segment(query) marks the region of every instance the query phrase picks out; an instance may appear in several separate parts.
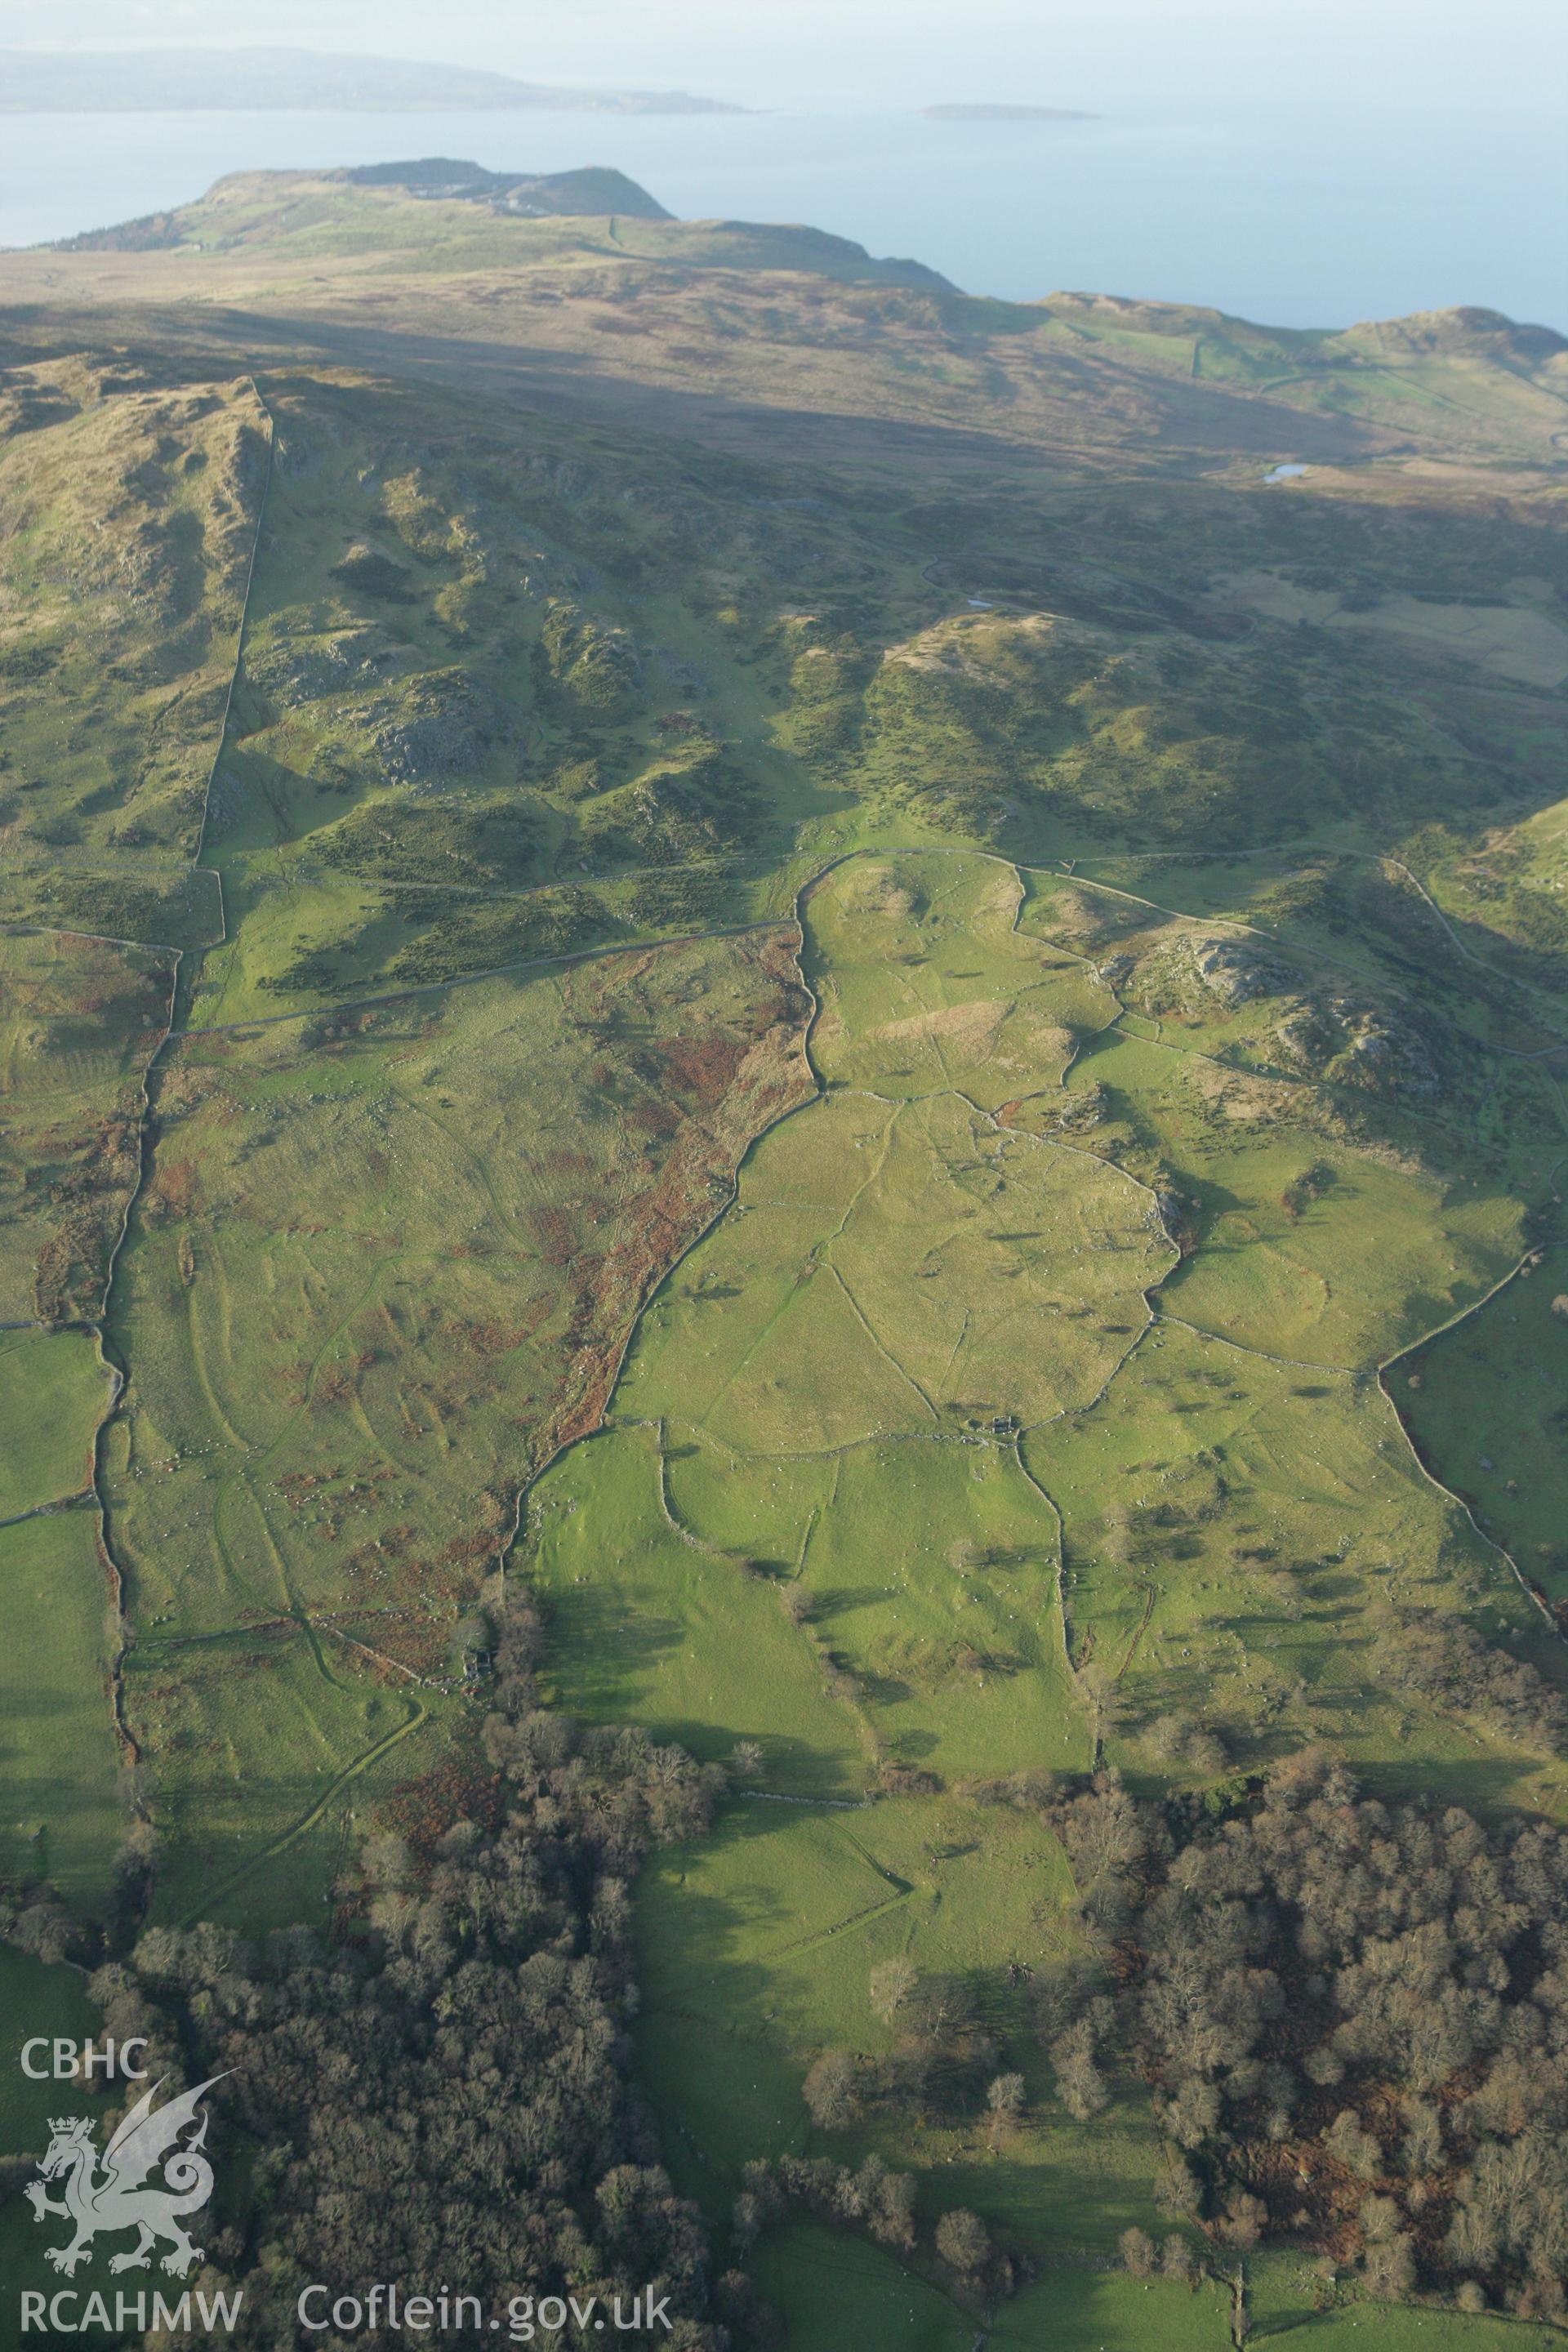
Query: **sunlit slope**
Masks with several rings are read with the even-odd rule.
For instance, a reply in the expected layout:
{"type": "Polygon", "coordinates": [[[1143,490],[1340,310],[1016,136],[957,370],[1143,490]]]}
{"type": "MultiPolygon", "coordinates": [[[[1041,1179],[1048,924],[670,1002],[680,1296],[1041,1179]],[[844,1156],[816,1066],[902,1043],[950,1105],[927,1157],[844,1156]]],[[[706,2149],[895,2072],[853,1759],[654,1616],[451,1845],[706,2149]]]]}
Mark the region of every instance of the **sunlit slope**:
{"type": "MultiPolygon", "coordinates": [[[[968,1709],[1000,1731],[1043,1611],[1053,1617],[1056,1544],[1055,1507],[1066,1511],[1068,1637],[1074,1663],[1110,1675],[1128,1726],[1193,1705],[1240,1743],[1311,1726],[1347,1671],[1363,1709],[1384,1617],[1417,1599],[1528,1624],[1531,1611],[1517,1575],[1415,1459],[1374,1377],[1378,1365],[1478,1307],[1529,1253],[1565,1137],[1550,1084],[1522,1068],[1506,1139],[1480,1129],[1423,1058],[1430,1032],[1418,1002],[1348,988],[1336,966],[1058,878],[974,858],[934,855],[850,860],[811,893],[805,967],[819,1005],[811,1050],[824,1089],[750,1153],[735,1205],[651,1304],[613,1406],[657,1431],[664,1457],[659,1507],[680,1535],[794,1590],[889,1756],[911,1762],[953,1740],[951,1769],[980,1769],[955,1727],[968,1709]],[[1293,1584],[1331,1566],[1354,1605],[1317,1620],[1293,1584]],[[1385,1052],[1334,1055],[1309,1025],[1330,1016],[1385,1052]],[[1035,1538],[1004,1527],[1009,1460],[1034,1482],[1017,1496],[1035,1538]],[[977,1108],[964,1078],[1008,1092],[994,1114],[977,1108]],[[1309,1645],[1287,1675],[1257,1654],[1309,1645]],[[1356,1666],[1352,1616],[1366,1617],[1366,1664],[1356,1666]],[[1120,953],[1107,956],[1097,926],[1110,920],[1120,953]],[[963,1694],[995,1668],[987,1702],[963,1694]]],[[[1507,1053],[1459,1035],[1439,1049],[1490,1089],[1516,1070],[1507,1053]]],[[[1337,1727],[1355,1743],[1386,1738],[1352,1719],[1337,1727]]]]}
{"type": "MultiPolygon", "coordinates": [[[[749,2158],[798,2151],[916,2169],[924,2220],[960,2203],[1045,2268],[991,2325],[997,2342],[1205,2340],[1229,2321],[1206,2294],[1098,2271],[1129,2223],[1158,2231],[1161,2167],[1145,2087],[1114,2076],[1070,2107],[1049,2054],[1048,1988],[1088,1943],[1047,1792],[1100,1762],[1196,1810],[1230,1801],[1281,1753],[1324,1742],[1384,1790],[1560,1809],[1556,1375],[1568,1042],[1560,898],[1568,637],[1555,339],[1467,313],[1313,336],[1088,296],[989,305],[812,231],[596,215],[535,222],[311,174],[232,182],[134,247],[0,257],[0,291],[29,306],[2,386],[0,908],[42,927],[5,938],[5,1320],[0,1381],[12,1679],[8,1864],[100,1899],[132,1787],[159,1839],[153,1917],[327,1922],[361,1832],[484,1818],[497,1793],[480,1738],[502,1594],[542,1603],[546,1700],[592,1723],[637,1723],[729,1773],[718,1832],[644,1874],[638,2054],[676,2173],[722,2229],[749,2158]],[[917,2095],[869,1971],[901,1958],[964,2007],[917,2095]],[[815,2121],[800,2092],[825,2051],[849,2053],[850,2112],[815,2121]],[[109,1379],[89,1323],[128,1377],[83,1508],[109,1379]],[[985,2105],[998,2071],[1022,2081],[1016,2115],[985,2105]]],[[[945,2344],[955,2305],[869,2244],[842,2260],[853,2326],[945,2344]]],[[[816,2224],[797,2217],[761,2256],[809,2351],[838,2352],[816,2224]]],[[[1294,2325],[1293,2283],[1270,2273],[1257,2308],[1294,2325]]]]}
{"type": "MultiPolygon", "coordinates": [[[[1483,310],[1450,310],[1339,331],[1276,331],[1202,309],[1068,293],[1018,305],[965,296],[916,261],[882,261],[818,228],[637,218],[605,201],[597,216],[535,219],[332,173],[272,173],[232,176],[199,201],[78,250],[3,257],[0,291],[63,316],[84,306],[220,304],[243,315],[252,348],[352,338],[424,367],[431,336],[446,342],[445,364],[494,370],[543,363],[704,400],[877,415],[1080,450],[1184,448],[1343,459],[1419,448],[1552,466],[1564,387],[1562,338],[1483,310]]],[[[208,340],[229,331],[216,316],[189,330],[208,340]]]]}
{"type": "Polygon", "coordinates": [[[34,912],[77,929],[185,940],[217,929],[216,895],[191,876],[233,665],[268,457],[267,417],[248,380],[174,387],[154,384],[138,369],[87,361],[12,376],[0,454],[0,713],[5,742],[0,913],[34,912]]]}
{"type": "MultiPolygon", "coordinates": [[[[1525,1249],[1565,1138],[1549,1087],[1515,1095],[1502,1139],[1426,1084],[1422,1006],[1362,984],[1306,942],[1262,946],[1237,915],[1178,916],[1088,881],[931,851],[846,859],[806,895],[803,963],[818,1006],[809,1043],[819,1091],[751,1149],[732,1206],[661,1286],[643,1318],[601,1433],[552,1466],[531,1490],[512,1566],[555,1627],[551,1695],[592,1720],[634,1719],[736,1769],[740,1801],[722,1835],[661,1865],[643,1896],[644,2061],[685,2181],[719,2213],[756,2152],[883,2153],[1030,2251],[1082,2253],[1148,2212],[1154,2161],[1136,2107],[1077,2124],[1040,2062],[1022,1988],[1075,1949],[1079,1928],[1055,1842],[1027,1801],[1040,1771],[1113,1759],[1132,1775],[1200,1787],[1323,1739],[1384,1778],[1483,1803],[1557,1788],[1550,1732],[1457,1685],[1440,1696],[1401,1670],[1400,1629],[1414,1614],[1550,1661],[1542,1621],[1512,1563],[1413,1454],[1375,1370],[1409,1338],[1473,1308],[1525,1249]],[[972,1986],[992,2064],[1026,2075],[1026,2121],[990,2140],[959,2060],[912,2111],[876,2087],[895,2037],[868,2004],[870,1969],[895,1955],[972,1986]],[[825,2048],[856,2053],[860,2099],[840,2130],[813,2125],[797,2086],[825,2048]],[[1302,1023],[1325,996],[1341,1026],[1265,1080],[1276,1029],[1302,1023]],[[1335,1035],[1387,1030],[1386,1055],[1329,1051],[1335,1035]]],[[[1442,1047],[1481,1087],[1510,1066],[1479,1034],[1442,1047]]],[[[1184,877],[1196,904],[1234,898],[1235,871],[1184,877]]]]}

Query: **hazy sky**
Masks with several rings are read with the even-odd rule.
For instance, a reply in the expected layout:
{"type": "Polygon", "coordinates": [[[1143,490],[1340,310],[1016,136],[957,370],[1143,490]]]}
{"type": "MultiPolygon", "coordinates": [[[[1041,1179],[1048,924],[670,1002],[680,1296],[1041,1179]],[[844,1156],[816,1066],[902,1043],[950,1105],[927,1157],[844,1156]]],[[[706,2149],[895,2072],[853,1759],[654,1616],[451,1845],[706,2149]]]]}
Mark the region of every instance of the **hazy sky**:
{"type": "Polygon", "coordinates": [[[1568,10],[1560,0],[269,0],[264,16],[251,0],[0,0],[0,43],[289,42],[484,65],[540,80],[685,88],[755,105],[855,107],[919,105],[955,97],[1100,106],[1171,95],[1248,96],[1289,89],[1300,97],[1367,99],[1384,105],[1517,104],[1535,114],[1568,103],[1568,10]]]}

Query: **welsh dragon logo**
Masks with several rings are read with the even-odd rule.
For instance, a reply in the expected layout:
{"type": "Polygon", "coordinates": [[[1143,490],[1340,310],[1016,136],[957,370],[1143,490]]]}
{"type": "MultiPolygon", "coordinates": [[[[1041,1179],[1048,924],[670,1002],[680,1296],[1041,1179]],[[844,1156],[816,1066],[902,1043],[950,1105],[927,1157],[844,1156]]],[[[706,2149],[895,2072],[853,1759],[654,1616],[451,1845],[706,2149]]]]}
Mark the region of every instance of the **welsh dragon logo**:
{"type": "Polygon", "coordinates": [[[88,2116],[51,2118],[51,2141],[37,2168],[42,2177],[25,2189],[37,2221],[55,2215],[73,2222],[76,2234],[68,2245],[46,2249],[47,2262],[68,2275],[88,2257],[96,2236],[133,2229],[139,2233],[135,2246],[110,2258],[111,2273],[148,2267],[154,2245],[165,2242],[171,2250],[161,2258],[163,2271],[183,2278],[204,2256],[183,2225],[183,2218],[205,2207],[214,2189],[214,2168],[202,2152],[209,2119],[204,2112],[194,2135],[182,2145],[180,2137],[196,2124],[199,2102],[221,2076],[212,2078],[154,2110],[153,2102],[163,2083],[155,2084],[127,2113],[103,2152],[101,2170],[88,2116]],[[63,2179],[62,2199],[50,2199],[44,2183],[63,2179]],[[162,2166],[162,2184],[142,2185],[162,2166]]]}

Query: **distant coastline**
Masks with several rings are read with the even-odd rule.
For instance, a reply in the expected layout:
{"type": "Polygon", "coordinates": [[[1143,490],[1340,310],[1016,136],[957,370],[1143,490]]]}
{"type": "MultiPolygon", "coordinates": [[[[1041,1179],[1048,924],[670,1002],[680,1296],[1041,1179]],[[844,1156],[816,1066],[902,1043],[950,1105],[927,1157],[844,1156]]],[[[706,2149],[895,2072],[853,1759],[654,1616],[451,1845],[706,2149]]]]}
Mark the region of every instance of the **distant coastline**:
{"type": "Polygon", "coordinates": [[[957,121],[1085,121],[1101,119],[1091,113],[1079,110],[1008,103],[953,102],[936,105],[919,110],[924,120],[957,121]]]}
{"type": "Polygon", "coordinates": [[[122,52],[0,49],[0,113],[321,110],[342,112],[531,110],[631,115],[746,114],[749,109],[681,91],[571,89],[521,81],[507,75],[447,65],[285,47],[170,48],[122,52]]]}
{"type": "MultiPolygon", "coordinates": [[[[695,115],[457,109],[169,112],[155,125],[135,110],[19,111],[7,86],[1,116],[0,248],[53,243],[110,222],[167,211],[235,169],[327,170],[420,156],[471,157],[503,173],[552,174],[590,160],[622,170],[682,218],[830,219],[875,254],[923,254],[943,277],[975,292],[1016,300],[1037,299],[1050,282],[1110,286],[1160,300],[1205,299],[1225,312],[1309,330],[1337,320],[1393,318],[1468,299],[1568,331],[1558,142],[1531,128],[1547,118],[1503,110],[1477,115],[1464,173],[1426,110],[1303,103],[1286,79],[1269,100],[1152,101],[1040,75],[1033,89],[1099,109],[1101,120],[1046,123],[924,120],[922,88],[867,93],[860,114],[792,112],[793,94],[773,92],[777,110],[695,115]],[[1306,174],[1316,190],[1312,236],[1301,237],[1299,190],[1306,174]]],[[[734,82],[710,86],[763,107],[769,94],[734,82]]],[[[946,98],[980,100],[985,89],[960,84],[946,98]]]]}

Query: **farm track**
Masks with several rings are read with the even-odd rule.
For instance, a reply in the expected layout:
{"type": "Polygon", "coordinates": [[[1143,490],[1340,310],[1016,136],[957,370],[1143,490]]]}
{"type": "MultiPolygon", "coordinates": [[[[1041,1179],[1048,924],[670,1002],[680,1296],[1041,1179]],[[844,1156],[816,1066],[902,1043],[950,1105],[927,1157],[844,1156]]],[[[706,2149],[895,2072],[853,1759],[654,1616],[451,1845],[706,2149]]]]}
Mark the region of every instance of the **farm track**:
{"type": "MultiPolygon", "coordinates": [[[[797,1957],[836,1942],[840,1937],[868,1927],[902,1906],[916,1891],[912,1886],[907,1886],[885,1898],[866,1906],[824,1928],[769,1948],[761,1958],[773,1962],[787,1957],[797,1957]]],[[[887,1877],[879,1865],[873,1864],[880,1876],[887,1877]]],[[[857,1847],[863,1856],[865,1849],[857,1847]]]]}
{"type": "Polygon", "coordinates": [[[837,1266],[828,1260],[827,1268],[850,1307],[859,1326],[878,1353],[918,1399],[934,1423],[939,1420],[937,1409],[921,1385],[882,1341],[837,1266]]]}
{"type": "MultiPolygon", "coordinates": [[[[883,1097],[866,1087],[845,1090],[854,1095],[885,1103],[892,1113],[886,1129],[876,1166],[867,1171],[857,1187],[833,1234],[816,1246],[823,1252],[823,1261],[837,1281],[874,1347],[917,1395],[937,1426],[925,1433],[889,1433],[850,1442],[836,1448],[805,1449],[791,1458],[811,1458],[824,1453],[839,1456],[860,1446],[890,1442],[922,1444],[967,1443],[941,1430],[939,1414],[926,1393],[883,1345],[826,1254],[834,1241],[844,1234],[858,1202],[884,1168],[898,1115],[908,1102],[946,1099],[961,1102],[973,1118],[999,1137],[1006,1136],[1022,1142],[1031,1142],[1087,1159],[1116,1176],[1146,1197],[1153,1219],[1171,1251],[1173,1265],[1180,1264],[1180,1254],[1165,1225],[1156,1193],[1107,1157],[1052,1139],[1035,1137],[1008,1127],[995,1114],[984,1109],[960,1087],[952,1085],[923,1095],[906,1097],[883,1097]]],[[[809,895],[836,869],[857,856],[882,854],[854,852],[837,857],[802,881],[795,903],[795,919],[798,940],[797,966],[811,999],[812,1009],[802,1041],[815,1091],[783,1117],[795,1117],[828,1100],[828,1088],[811,1053],[811,1038],[823,1009],[822,994],[807,966],[805,906],[809,895]]],[[[1053,1543],[1055,1613],[1062,1644],[1062,1654],[1069,1677],[1073,1673],[1063,1591],[1063,1553],[1060,1511],[1023,1461],[1019,1435],[1016,1435],[1009,1450],[1026,1482],[1042,1499],[1051,1514],[1056,1536],[1053,1543]]],[[[1103,1399],[1119,1371],[1154,1327],[1156,1317],[1152,1293],[1158,1285],[1151,1285],[1142,1294],[1147,1321],[1113,1366],[1093,1398],[1082,1406],[1064,1408],[1064,1412],[1089,1412],[1103,1399]]],[[[659,1424],[659,1482],[661,1507],[668,1521],[682,1539],[705,1551],[710,1549],[676,1522],[669,1506],[664,1473],[663,1423],[659,1424]]],[[[748,1350],[740,1370],[752,1360],[787,1306],[786,1299],[748,1350]]],[[[1012,929],[1016,933],[1017,916],[1027,894],[1019,870],[1011,868],[1018,889],[1012,929]]],[[[721,1215],[739,1200],[745,1159],[737,1170],[733,1195],[721,1215]]],[[[636,1336],[636,1325],[627,1339],[627,1352],[636,1336]]],[[[614,1390],[612,1385],[606,1420],[613,1406],[614,1390]]],[[[762,1139],[759,1136],[749,1149],[746,1158],[762,1139]]],[[[656,1288],[644,1308],[658,1294],[656,1288]]],[[[951,1077],[944,1059],[942,1069],[951,1077]]],[[[1042,940],[1042,947],[1055,944],[1042,940]]]]}
{"type": "Polygon", "coordinates": [[[322,1818],[334,1798],[386,1752],[420,1727],[428,1718],[428,1709],[416,1699],[405,1720],[355,1758],[333,1778],[323,1791],[293,1823],[258,1853],[247,1857],[237,1870],[205,1891],[199,1904],[178,1923],[188,1928],[210,1912],[263,1866],[289,1850],[322,1818]]]}
{"type": "Polygon", "coordinates": [[[1157,1589],[1151,1581],[1146,1588],[1144,1604],[1138,1622],[1131,1634],[1121,1662],[1112,1676],[1115,1683],[1120,1684],[1131,1664],[1142,1636],[1152,1616],[1157,1596],[1157,1589]]]}

